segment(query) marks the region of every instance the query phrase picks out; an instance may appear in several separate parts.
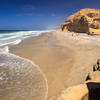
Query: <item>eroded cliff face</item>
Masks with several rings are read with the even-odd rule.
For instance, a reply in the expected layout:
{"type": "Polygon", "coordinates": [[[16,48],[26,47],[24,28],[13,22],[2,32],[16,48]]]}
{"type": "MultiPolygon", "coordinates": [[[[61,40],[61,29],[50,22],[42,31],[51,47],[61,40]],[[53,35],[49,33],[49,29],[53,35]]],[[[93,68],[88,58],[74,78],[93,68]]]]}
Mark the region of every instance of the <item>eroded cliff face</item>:
{"type": "Polygon", "coordinates": [[[61,26],[62,31],[79,32],[82,32],[95,35],[96,34],[100,34],[100,10],[98,9],[91,9],[85,8],[87,9],[82,9],[68,18],[67,19],[61,26]]]}

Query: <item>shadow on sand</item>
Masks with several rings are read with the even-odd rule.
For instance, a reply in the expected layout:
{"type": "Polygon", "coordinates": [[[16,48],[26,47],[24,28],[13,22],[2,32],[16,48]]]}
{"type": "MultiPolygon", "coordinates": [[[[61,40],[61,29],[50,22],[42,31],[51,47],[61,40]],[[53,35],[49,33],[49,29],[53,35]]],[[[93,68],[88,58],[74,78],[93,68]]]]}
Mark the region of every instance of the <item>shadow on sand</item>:
{"type": "Polygon", "coordinates": [[[93,82],[89,82],[88,84],[87,82],[87,86],[89,93],[88,100],[100,100],[100,83],[93,82]]]}

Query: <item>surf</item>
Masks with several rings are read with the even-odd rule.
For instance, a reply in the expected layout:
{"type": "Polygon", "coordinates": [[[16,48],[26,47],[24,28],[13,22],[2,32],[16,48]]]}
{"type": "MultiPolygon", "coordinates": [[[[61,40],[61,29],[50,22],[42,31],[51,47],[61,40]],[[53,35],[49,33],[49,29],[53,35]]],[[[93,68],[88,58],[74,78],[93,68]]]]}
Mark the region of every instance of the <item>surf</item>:
{"type": "Polygon", "coordinates": [[[48,91],[48,87],[47,80],[44,74],[40,69],[39,66],[38,66],[33,62],[29,60],[18,56],[11,53],[9,53],[9,50],[8,45],[7,47],[1,48],[0,49],[0,100],[46,100],[47,98],[48,91]]]}
{"type": "Polygon", "coordinates": [[[52,31],[53,30],[44,30],[40,31],[0,31],[0,46],[13,45],[15,45],[21,43],[23,39],[25,39],[31,37],[35,37],[40,35],[44,33],[52,31]]]}

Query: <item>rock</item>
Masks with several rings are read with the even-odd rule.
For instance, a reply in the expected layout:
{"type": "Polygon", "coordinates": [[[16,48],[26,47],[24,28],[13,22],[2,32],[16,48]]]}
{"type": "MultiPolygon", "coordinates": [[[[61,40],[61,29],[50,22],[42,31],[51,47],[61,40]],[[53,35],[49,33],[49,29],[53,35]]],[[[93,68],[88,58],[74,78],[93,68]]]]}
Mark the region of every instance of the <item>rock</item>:
{"type": "Polygon", "coordinates": [[[87,85],[85,84],[81,84],[76,86],[70,87],[62,92],[60,93],[62,94],[58,95],[56,99],[54,100],[83,100],[83,97],[87,95],[85,94],[89,94],[88,93],[87,85]]]}
{"type": "Polygon", "coordinates": [[[93,71],[100,71],[100,59],[98,59],[97,62],[93,67],[93,71]]]}
{"type": "MultiPolygon", "coordinates": [[[[61,92],[61,93],[56,96],[53,97],[48,100],[100,100],[100,71],[98,70],[95,71],[93,71],[88,74],[86,78],[87,82],[86,80],[83,84],[80,84],[75,86],[69,87],[61,92]]],[[[98,59],[96,63],[99,65],[100,59],[98,59]]]]}
{"type": "Polygon", "coordinates": [[[90,78],[86,81],[91,82],[100,82],[100,71],[97,71],[89,73],[88,77],[90,78]]]}
{"type": "Polygon", "coordinates": [[[48,100],[100,100],[100,72],[98,71],[96,72],[94,72],[88,75],[90,76],[88,77],[92,78],[85,83],[81,84],[71,87],[68,88],[64,90],[58,95],[48,100]]]}
{"type": "Polygon", "coordinates": [[[98,9],[92,9],[84,8],[86,9],[82,9],[68,18],[67,19],[61,26],[62,31],[78,32],[80,33],[81,32],[87,33],[93,35],[99,35],[100,33],[100,10],[98,9]]]}

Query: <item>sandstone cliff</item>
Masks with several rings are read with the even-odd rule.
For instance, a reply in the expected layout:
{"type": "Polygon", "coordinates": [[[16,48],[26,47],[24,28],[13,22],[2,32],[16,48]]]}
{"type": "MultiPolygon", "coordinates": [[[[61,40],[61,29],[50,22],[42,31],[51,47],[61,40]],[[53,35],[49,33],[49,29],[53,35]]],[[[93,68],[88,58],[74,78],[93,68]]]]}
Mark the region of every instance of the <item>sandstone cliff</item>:
{"type": "Polygon", "coordinates": [[[61,26],[62,31],[66,31],[77,32],[82,32],[95,35],[100,34],[100,10],[98,9],[92,9],[84,8],[86,9],[82,9],[68,18],[67,19],[61,26]]]}

